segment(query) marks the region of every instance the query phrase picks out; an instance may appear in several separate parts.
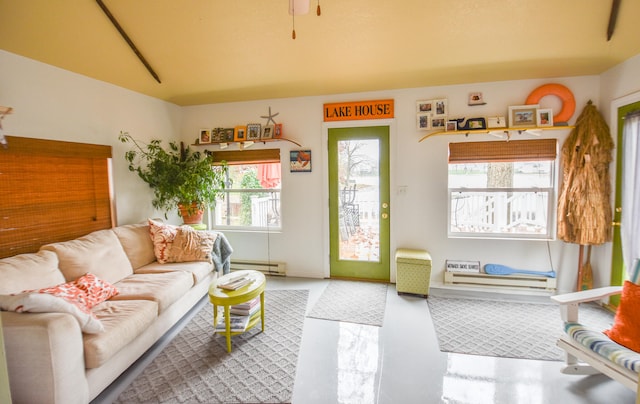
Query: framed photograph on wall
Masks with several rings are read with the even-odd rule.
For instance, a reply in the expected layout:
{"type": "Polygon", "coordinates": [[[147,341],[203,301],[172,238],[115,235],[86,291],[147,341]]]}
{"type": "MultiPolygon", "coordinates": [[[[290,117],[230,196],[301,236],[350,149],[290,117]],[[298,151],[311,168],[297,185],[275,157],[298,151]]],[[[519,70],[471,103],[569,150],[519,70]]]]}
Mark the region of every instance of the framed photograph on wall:
{"type": "Polygon", "coordinates": [[[439,100],[434,100],[434,108],[435,106],[434,113],[436,115],[447,115],[448,113],[447,99],[437,99],[439,100]]]}
{"type": "Polygon", "coordinates": [[[246,140],[246,130],[247,130],[246,126],[236,126],[234,129],[234,141],[241,141],[239,142],[246,140]]]}
{"type": "Polygon", "coordinates": [[[311,157],[311,150],[299,150],[295,151],[291,150],[290,153],[290,172],[312,172],[311,157]]]}
{"type": "Polygon", "coordinates": [[[210,144],[211,142],[211,133],[210,129],[200,129],[199,134],[199,144],[210,144]]]}
{"type": "Polygon", "coordinates": [[[434,100],[423,100],[421,101],[417,101],[416,108],[416,112],[417,114],[434,113],[435,108],[434,107],[434,100]]]}
{"type": "Polygon", "coordinates": [[[247,140],[259,140],[261,135],[261,124],[255,123],[249,123],[251,124],[247,124],[247,140]]]}
{"type": "Polygon", "coordinates": [[[432,116],[431,119],[431,129],[438,130],[443,130],[445,129],[447,124],[447,120],[446,116],[432,116]]]}
{"type": "Polygon", "coordinates": [[[543,127],[553,126],[553,110],[551,109],[538,109],[537,112],[537,120],[538,126],[543,127]]]}
{"type": "Polygon", "coordinates": [[[416,122],[418,131],[419,130],[430,130],[431,128],[431,114],[429,113],[424,113],[420,114],[417,114],[417,120],[416,122]]]}
{"type": "Polygon", "coordinates": [[[535,105],[509,106],[509,127],[537,127],[537,114],[538,104],[535,105]]]}

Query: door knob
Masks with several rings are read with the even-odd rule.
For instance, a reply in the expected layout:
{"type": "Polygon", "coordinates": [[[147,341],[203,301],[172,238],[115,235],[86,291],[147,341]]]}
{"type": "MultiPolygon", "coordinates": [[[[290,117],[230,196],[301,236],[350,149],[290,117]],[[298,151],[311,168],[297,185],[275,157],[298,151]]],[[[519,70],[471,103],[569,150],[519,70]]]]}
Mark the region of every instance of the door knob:
{"type": "Polygon", "coordinates": [[[382,208],[387,209],[389,206],[389,204],[385,202],[385,203],[382,204],[382,208]]]}

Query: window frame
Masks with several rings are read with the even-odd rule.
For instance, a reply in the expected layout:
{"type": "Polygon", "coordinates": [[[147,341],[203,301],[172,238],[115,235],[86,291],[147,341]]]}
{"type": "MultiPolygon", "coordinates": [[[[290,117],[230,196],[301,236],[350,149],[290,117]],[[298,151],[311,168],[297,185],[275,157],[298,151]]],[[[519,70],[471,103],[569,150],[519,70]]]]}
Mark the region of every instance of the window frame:
{"type": "MultiPolygon", "coordinates": [[[[282,230],[282,163],[280,159],[280,149],[259,149],[255,150],[227,151],[216,151],[210,153],[216,165],[226,164],[228,166],[266,164],[276,163],[280,165],[280,186],[277,188],[239,188],[233,189],[227,188],[220,190],[223,194],[223,200],[228,200],[230,194],[257,193],[269,193],[278,195],[279,225],[254,226],[250,225],[231,225],[216,223],[216,215],[215,208],[209,209],[208,213],[209,227],[215,229],[227,231],[242,231],[251,232],[278,231],[282,230]]],[[[226,175],[229,175],[228,169],[226,175]]]]}
{"type": "Polygon", "coordinates": [[[449,143],[449,157],[447,173],[447,238],[501,239],[516,240],[555,240],[556,236],[557,192],[558,187],[557,172],[557,139],[539,139],[531,140],[504,142],[479,142],[449,143]],[[511,195],[524,192],[538,194],[542,192],[547,193],[546,210],[546,232],[538,234],[534,233],[515,233],[486,231],[478,232],[452,231],[454,196],[458,194],[471,194],[475,193],[502,194],[511,195]],[[450,188],[449,167],[453,164],[476,163],[488,164],[494,162],[536,162],[540,161],[550,161],[549,187],[460,187],[450,188]]]}

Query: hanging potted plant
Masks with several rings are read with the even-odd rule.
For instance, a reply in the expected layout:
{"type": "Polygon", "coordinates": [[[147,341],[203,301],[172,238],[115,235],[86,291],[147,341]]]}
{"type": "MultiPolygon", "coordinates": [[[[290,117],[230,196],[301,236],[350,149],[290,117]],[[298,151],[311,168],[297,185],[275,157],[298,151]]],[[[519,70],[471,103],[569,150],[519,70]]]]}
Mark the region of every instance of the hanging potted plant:
{"type": "Polygon", "coordinates": [[[185,224],[192,224],[201,223],[204,210],[210,206],[215,206],[216,199],[222,192],[225,186],[225,166],[213,166],[213,160],[208,156],[196,151],[192,151],[189,147],[183,148],[175,142],[170,142],[167,150],[161,146],[161,141],[155,139],[144,145],[126,132],[121,132],[118,139],[124,143],[132,143],[133,149],[125,152],[125,158],[129,164],[128,169],[135,173],[153,189],[154,195],[152,206],[157,209],[167,211],[177,208],[185,224]]]}

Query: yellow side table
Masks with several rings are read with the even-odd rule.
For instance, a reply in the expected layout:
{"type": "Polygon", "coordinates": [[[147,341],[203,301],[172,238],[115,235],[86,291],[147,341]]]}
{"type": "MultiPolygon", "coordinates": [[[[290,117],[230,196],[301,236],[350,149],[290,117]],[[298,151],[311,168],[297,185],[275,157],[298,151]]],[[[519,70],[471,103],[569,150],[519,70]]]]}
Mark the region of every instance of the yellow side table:
{"type": "Polygon", "coordinates": [[[213,314],[214,316],[213,325],[215,329],[218,317],[218,305],[223,307],[225,323],[225,333],[227,345],[227,351],[231,353],[231,336],[241,334],[254,327],[260,319],[263,333],[265,324],[264,315],[264,292],[266,284],[265,276],[260,272],[252,270],[245,270],[243,271],[237,271],[223,276],[212,282],[208,292],[210,301],[213,305],[213,314]],[[245,330],[240,332],[231,332],[230,325],[230,306],[247,302],[260,295],[260,316],[252,316],[245,330]],[[223,284],[238,276],[247,276],[253,282],[238,289],[232,291],[219,288],[218,285],[223,284]]]}

